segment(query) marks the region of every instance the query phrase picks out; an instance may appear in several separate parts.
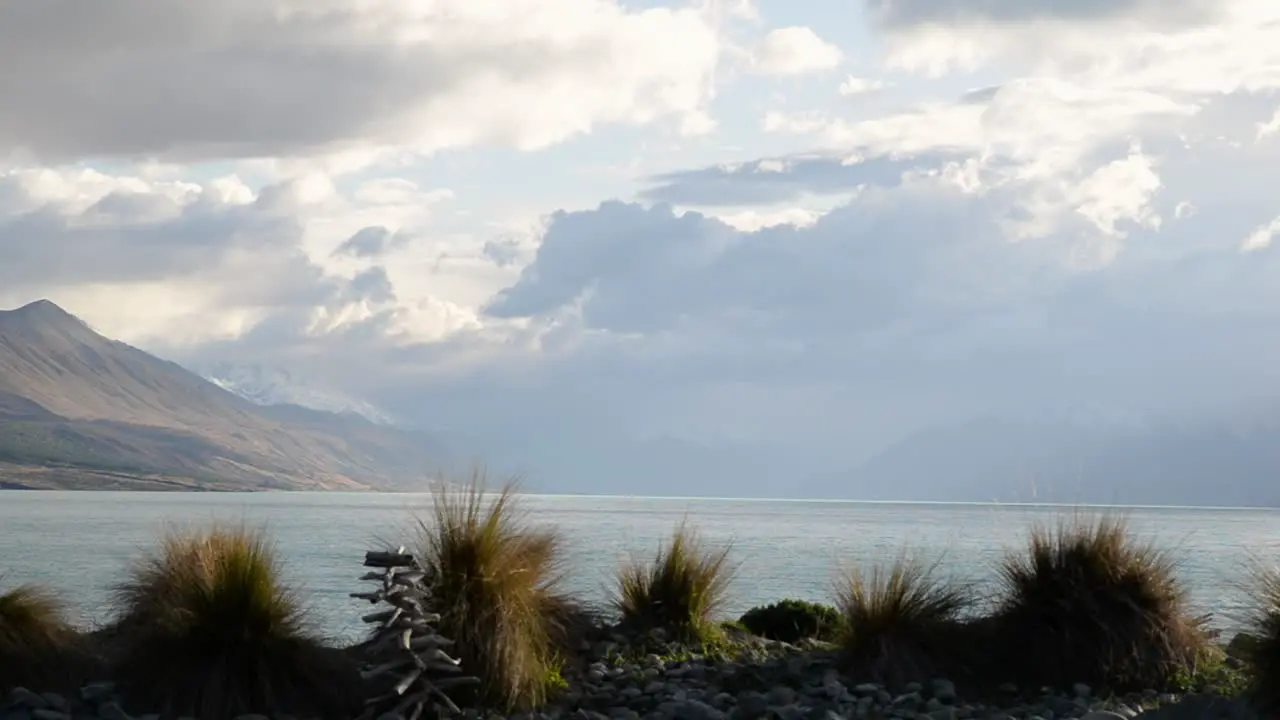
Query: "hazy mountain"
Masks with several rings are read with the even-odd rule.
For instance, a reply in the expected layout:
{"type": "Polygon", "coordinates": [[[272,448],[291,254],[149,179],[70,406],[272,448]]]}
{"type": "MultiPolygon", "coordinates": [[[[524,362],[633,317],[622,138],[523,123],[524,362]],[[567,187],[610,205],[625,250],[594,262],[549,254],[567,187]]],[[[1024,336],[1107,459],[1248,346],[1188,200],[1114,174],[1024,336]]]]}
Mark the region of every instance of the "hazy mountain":
{"type": "Polygon", "coordinates": [[[102,336],[48,300],[0,313],[0,482],[37,487],[182,487],[257,489],[343,489],[420,487],[429,470],[430,450],[422,435],[372,424],[364,419],[287,406],[263,408],[231,393],[177,365],[102,336]]]}
{"type": "Polygon", "coordinates": [[[1239,506],[1280,506],[1280,433],[1273,419],[1253,417],[1233,423],[1217,420],[1152,423],[1069,422],[1062,419],[981,418],[962,423],[938,425],[914,434],[853,469],[819,478],[806,488],[813,495],[845,498],[911,500],[1239,506]]]}

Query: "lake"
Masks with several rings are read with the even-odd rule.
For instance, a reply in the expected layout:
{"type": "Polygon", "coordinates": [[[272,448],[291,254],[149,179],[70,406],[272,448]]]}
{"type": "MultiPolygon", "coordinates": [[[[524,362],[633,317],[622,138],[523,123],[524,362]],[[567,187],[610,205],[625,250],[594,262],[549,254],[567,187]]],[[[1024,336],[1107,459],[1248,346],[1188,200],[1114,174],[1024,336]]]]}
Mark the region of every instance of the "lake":
{"type": "MultiPolygon", "coordinates": [[[[734,587],[733,613],[786,597],[828,601],[839,567],[892,560],[906,547],[928,558],[942,558],[944,571],[980,584],[991,580],[995,563],[1008,551],[1021,546],[1030,525],[1068,517],[1079,509],[1052,506],[543,496],[522,497],[532,521],[558,526],[566,537],[571,586],[594,600],[604,599],[617,565],[638,553],[648,556],[685,516],[710,543],[732,543],[734,557],[742,564],[734,587]]],[[[147,493],[0,491],[0,573],[5,587],[24,582],[44,582],[65,597],[76,620],[90,627],[109,616],[109,589],[168,526],[219,521],[264,526],[276,542],[290,580],[304,592],[318,624],[332,636],[351,637],[360,630],[359,615],[370,607],[347,597],[350,592],[366,589],[360,581],[364,551],[409,541],[414,516],[429,509],[430,495],[331,493],[147,493]]],[[[1280,511],[1247,509],[1120,508],[1137,535],[1158,540],[1175,552],[1197,607],[1216,613],[1215,624],[1229,630],[1241,606],[1240,583],[1250,558],[1280,559],[1280,511]]]]}

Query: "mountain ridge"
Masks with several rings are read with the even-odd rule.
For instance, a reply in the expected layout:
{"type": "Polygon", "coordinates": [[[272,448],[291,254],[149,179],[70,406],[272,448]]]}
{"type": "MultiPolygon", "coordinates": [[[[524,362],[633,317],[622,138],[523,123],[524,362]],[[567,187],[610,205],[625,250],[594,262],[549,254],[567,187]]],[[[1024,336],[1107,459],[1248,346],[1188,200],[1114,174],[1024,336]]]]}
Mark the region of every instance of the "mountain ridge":
{"type": "MultiPolygon", "coordinates": [[[[156,478],[157,483],[197,489],[402,489],[419,486],[430,465],[427,439],[419,434],[343,418],[266,409],[225,390],[181,366],[102,335],[49,300],[42,300],[0,313],[0,460],[32,486],[92,486],[92,482],[67,480],[78,468],[87,479],[104,471],[156,478]]],[[[15,481],[1,472],[0,480],[15,481]]]]}

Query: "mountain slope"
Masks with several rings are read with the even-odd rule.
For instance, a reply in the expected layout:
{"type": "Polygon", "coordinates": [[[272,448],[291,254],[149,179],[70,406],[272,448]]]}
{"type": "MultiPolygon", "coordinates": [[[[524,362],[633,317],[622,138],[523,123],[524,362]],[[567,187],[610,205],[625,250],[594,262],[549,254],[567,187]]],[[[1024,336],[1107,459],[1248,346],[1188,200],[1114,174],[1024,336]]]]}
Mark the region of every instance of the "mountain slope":
{"type": "MultiPolygon", "coordinates": [[[[423,437],[391,428],[378,427],[357,418],[259,407],[176,365],[100,335],[48,300],[0,313],[0,462],[21,468],[29,486],[40,468],[61,468],[48,476],[66,477],[68,468],[82,468],[86,473],[113,472],[156,477],[157,481],[199,487],[258,489],[343,489],[417,487],[426,473],[428,458],[423,437]]],[[[67,487],[66,479],[47,484],[67,487]]]]}

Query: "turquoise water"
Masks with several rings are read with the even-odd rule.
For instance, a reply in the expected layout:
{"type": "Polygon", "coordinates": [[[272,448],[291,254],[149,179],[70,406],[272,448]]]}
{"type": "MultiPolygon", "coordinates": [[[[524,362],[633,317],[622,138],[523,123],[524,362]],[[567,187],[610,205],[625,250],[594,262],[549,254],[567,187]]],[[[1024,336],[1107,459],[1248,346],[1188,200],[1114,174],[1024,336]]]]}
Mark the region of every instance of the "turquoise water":
{"type": "MultiPolygon", "coordinates": [[[[734,612],[785,597],[828,600],[838,569],[854,562],[882,562],[894,558],[904,546],[929,558],[942,557],[944,571],[977,583],[990,581],[994,562],[1021,543],[1030,524],[1054,521],[1077,510],[1053,507],[964,504],[866,503],[531,496],[524,498],[531,521],[559,526],[566,538],[571,585],[593,599],[603,599],[617,564],[637,553],[648,555],[684,516],[712,543],[730,543],[741,566],[734,590],[734,612]]],[[[367,608],[346,595],[361,588],[363,552],[407,539],[414,515],[429,507],[430,495],[319,493],[257,494],[91,493],[0,491],[0,570],[6,584],[39,580],[62,592],[79,622],[92,626],[108,617],[109,588],[135,558],[148,549],[166,526],[221,521],[265,525],[277,543],[291,581],[305,593],[317,623],[331,635],[350,637],[359,629],[358,615],[367,608]]],[[[1216,625],[1229,628],[1241,608],[1239,586],[1251,558],[1280,559],[1280,511],[1223,509],[1119,508],[1139,535],[1156,539],[1174,551],[1198,608],[1217,613],[1216,625]]]]}

